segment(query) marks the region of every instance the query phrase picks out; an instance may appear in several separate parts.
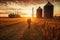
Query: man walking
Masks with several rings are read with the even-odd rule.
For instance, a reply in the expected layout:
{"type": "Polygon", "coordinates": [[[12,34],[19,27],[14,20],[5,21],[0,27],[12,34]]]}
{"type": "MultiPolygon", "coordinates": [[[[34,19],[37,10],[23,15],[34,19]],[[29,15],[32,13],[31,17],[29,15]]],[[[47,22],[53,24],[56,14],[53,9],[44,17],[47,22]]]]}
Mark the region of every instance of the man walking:
{"type": "Polygon", "coordinates": [[[28,27],[29,29],[31,24],[31,19],[29,19],[31,18],[27,19],[28,27]]]}

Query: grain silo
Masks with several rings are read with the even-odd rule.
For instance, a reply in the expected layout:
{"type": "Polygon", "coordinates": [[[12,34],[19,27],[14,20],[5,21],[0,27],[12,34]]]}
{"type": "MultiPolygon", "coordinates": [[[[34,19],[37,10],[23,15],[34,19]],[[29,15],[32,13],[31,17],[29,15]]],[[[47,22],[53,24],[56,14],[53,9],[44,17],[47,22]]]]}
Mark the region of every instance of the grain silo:
{"type": "Polygon", "coordinates": [[[44,7],[44,18],[53,18],[53,11],[54,7],[49,1],[44,7]]]}
{"type": "Polygon", "coordinates": [[[37,10],[36,16],[37,18],[41,18],[42,16],[42,8],[40,6],[37,10]]]}

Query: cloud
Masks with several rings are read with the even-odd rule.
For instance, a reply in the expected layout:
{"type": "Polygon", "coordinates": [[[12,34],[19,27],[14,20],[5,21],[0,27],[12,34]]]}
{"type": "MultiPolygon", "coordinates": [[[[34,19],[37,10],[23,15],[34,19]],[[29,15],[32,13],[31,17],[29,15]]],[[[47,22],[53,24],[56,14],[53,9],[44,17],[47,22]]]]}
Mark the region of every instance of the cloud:
{"type": "MultiPolygon", "coordinates": [[[[11,2],[20,3],[22,5],[27,6],[31,4],[33,4],[33,5],[45,3],[45,2],[49,0],[0,0],[0,3],[4,3],[5,4],[7,2],[11,2]]],[[[60,0],[50,0],[48,1],[55,2],[53,1],[57,2],[60,2],[60,0]]]]}
{"type": "MultiPolygon", "coordinates": [[[[41,1],[45,2],[43,1],[49,1],[47,0],[0,0],[0,2],[8,2],[6,1],[13,2],[17,2],[15,1],[24,2],[43,2],[41,1]]],[[[49,0],[50,1],[60,1],[60,0],[49,0]]]]}

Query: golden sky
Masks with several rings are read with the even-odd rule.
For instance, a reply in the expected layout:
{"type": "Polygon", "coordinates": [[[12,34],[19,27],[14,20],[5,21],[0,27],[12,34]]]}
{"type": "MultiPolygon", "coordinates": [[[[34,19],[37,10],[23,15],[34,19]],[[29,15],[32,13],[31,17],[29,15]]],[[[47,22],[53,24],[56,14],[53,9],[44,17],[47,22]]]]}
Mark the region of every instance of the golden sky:
{"type": "Polygon", "coordinates": [[[21,15],[22,16],[26,17],[28,14],[28,16],[32,16],[32,7],[34,7],[34,17],[36,13],[36,9],[40,6],[43,10],[45,8],[43,8],[45,4],[46,6],[47,1],[50,1],[54,6],[54,16],[57,15],[55,16],[60,16],[60,0],[0,0],[0,16],[8,16],[9,13],[17,13],[21,15]]]}

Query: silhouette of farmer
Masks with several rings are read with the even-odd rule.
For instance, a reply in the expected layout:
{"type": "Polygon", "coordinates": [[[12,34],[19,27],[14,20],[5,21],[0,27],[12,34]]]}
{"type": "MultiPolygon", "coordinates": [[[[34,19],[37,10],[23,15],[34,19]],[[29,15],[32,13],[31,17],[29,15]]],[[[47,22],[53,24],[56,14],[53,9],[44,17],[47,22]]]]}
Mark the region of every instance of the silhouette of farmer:
{"type": "Polygon", "coordinates": [[[29,19],[31,18],[27,19],[28,27],[29,29],[31,24],[31,19],[29,19]]]}

